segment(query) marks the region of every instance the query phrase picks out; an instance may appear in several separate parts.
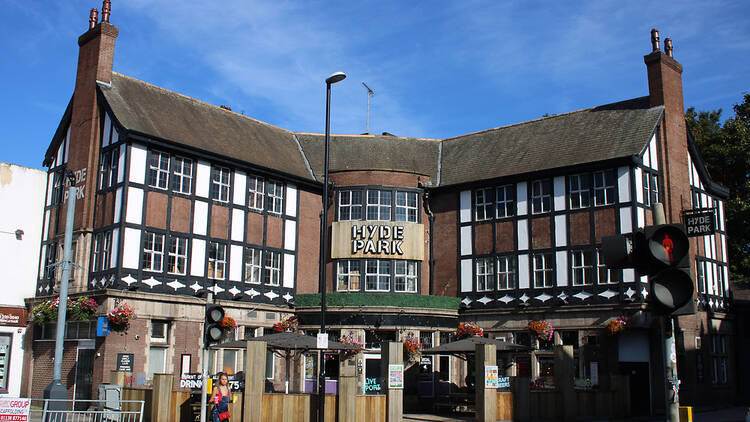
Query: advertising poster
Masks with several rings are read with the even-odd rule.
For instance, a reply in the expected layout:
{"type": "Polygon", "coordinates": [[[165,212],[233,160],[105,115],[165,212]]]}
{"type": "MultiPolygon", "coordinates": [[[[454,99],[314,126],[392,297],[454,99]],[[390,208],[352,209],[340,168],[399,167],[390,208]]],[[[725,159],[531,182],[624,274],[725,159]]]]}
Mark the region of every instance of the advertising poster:
{"type": "Polygon", "coordinates": [[[498,366],[493,366],[487,365],[489,366],[485,366],[485,388],[497,389],[499,385],[499,375],[498,366]]]}
{"type": "Polygon", "coordinates": [[[403,364],[390,364],[388,372],[388,385],[390,389],[403,389],[403,372],[404,374],[403,364]]]}

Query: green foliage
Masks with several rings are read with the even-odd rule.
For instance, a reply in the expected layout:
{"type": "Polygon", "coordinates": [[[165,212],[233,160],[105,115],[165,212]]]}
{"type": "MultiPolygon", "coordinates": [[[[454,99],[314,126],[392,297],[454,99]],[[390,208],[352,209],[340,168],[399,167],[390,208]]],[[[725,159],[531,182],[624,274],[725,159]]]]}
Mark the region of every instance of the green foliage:
{"type": "MultiPolygon", "coordinates": [[[[458,309],[460,302],[459,298],[453,297],[408,294],[390,294],[368,293],[336,293],[332,292],[326,294],[326,302],[327,306],[382,306],[405,307],[446,309],[458,309]]],[[[300,294],[295,297],[295,304],[298,307],[315,306],[320,306],[320,294],[300,294]]]]}
{"type": "Polygon", "coordinates": [[[726,186],[730,192],[730,198],[725,203],[728,248],[731,279],[736,281],[750,279],[750,227],[747,223],[750,219],[750,94],[744,93],[743,102],[734,105],[735,116],[728,119],[721,125],[721,110],[696,112],[694,107],[689,108],[686,113],[687,124],[692,133],[712,180],[726,186]]]}

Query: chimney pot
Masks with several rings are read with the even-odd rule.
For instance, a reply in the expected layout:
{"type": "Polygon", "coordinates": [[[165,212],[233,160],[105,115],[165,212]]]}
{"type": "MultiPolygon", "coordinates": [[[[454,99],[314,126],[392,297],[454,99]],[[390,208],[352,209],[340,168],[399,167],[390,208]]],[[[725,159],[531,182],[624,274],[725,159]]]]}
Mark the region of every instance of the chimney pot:
{"type": "Polygon", "coordinates": [[[103,1],[102,10],[102,22],[106,22],[109,23],[110,16],[111,12],[111,1],[109,0],[105,0],[103,1]]]}
{"type": "Polygon", "coordinates": [[[98,11],[96,8],[92,8],[90,12],[89,23],[89,29],[93,29],[96,25],[98,22],[98,11]]]}
{"type": "Polygon", "coordinates": [[[660,50],[659,39],[659,33],[658,29],[654,28],[651,31],[652,52],[653,51],[658,51],[660,50]]]}
{"type": "Polygon", "coordinates": [[[670,57],[673,57],[673,46],[671,38],[666,38],[665,41],[665,50],[666,54],[670,57]]]}

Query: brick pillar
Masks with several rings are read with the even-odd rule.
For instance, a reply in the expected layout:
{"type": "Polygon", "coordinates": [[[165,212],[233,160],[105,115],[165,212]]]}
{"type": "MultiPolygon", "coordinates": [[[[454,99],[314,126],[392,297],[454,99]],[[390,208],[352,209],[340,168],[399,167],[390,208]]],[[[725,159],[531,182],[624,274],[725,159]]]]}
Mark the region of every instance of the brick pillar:
{"type": "Polygon", "coordinates": [[[266,348],[267,346],[266,342],[258,341],[247,341],[245,365],[245,390],[243,395],[244,405],[244,422],[262,422],[262,409],[261,404],[263,396],[265,379],[266,348]]]}
{"type": "Polygon", "coordinates": [[[381,358],[382,372],[386,390],[386,422],[401,422],[403,419],[403,388],[389,388],[389,365],[398,364],[403,366],[404,362],[403,357],[403,344],[400,342],[384,342],[381,346],[381,358]]]}
{"type": "Polygon", "coordinates": [[[561,396],[561,400],[563,405],[563,420],[572,420],[577,412],[577,404],[575,398],[575,393],[573,387],[573,372],[574,368],[573,355],[573,345],[556,345],[554,348],[554,377],[555,385],[561,396]]]}
{"type": "Polygon", "coordinates": [[[497,392],[496,388],[485,388],[485,366],[496,366],[496,346],[492,344],[476,344],[475,349],[475,398],[476,420],[484,422],[495,422],[497,418],[497,392]]]}
{"type": "Polygon", "coordinates": [[[172,412],[172,405],[171,401],[173,381],[174,376],[171,374],[154,374],[153,383],[153,390],[151,412],[151,422],[170,422],[170,415],[172,412]]]}

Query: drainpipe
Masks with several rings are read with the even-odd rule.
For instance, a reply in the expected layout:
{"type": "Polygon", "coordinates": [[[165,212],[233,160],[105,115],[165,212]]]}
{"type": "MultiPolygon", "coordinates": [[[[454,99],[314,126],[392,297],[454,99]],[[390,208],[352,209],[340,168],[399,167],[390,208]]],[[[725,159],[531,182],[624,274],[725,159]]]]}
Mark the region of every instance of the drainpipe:
{"type": "Polygon", "coordinates": [[[434,295],[434,269],[435,265],[434,254],[434,243],[433,239],[434,235],[434,215],[430,208],[430,191],[426,189],[424,185],[420,182],[419,187],[424,189],[423,201],[423,205],[429,221],[429,265],[429,295],[434,295]]]}

